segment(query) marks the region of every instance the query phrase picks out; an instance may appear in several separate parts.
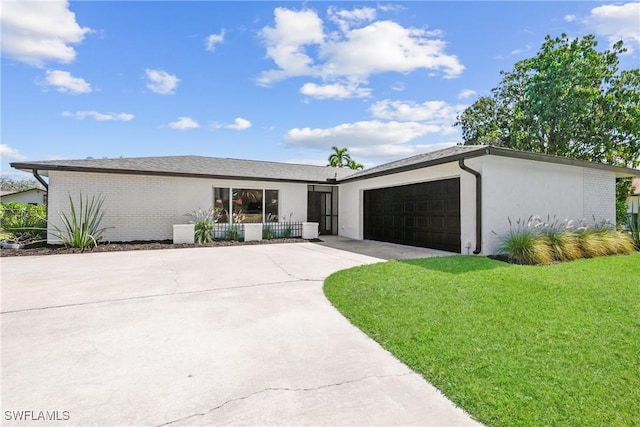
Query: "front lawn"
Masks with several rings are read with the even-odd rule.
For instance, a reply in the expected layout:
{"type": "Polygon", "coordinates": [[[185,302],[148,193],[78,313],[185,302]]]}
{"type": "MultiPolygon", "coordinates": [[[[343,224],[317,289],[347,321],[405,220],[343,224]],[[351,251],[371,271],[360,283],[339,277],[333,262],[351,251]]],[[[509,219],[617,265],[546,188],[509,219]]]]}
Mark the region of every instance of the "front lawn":
{"type": "Polygon", "coordinates": [[[490,426],[543,426],[558,425],[581,426],[623,426],[640,425],[640,252],[629,255],[588,259],[547,266],[517,266],[481,257],[463,256],[387,262],[354,268],[333,274],[325,281],[325,295],[353,323],[438,388],[448,397],[478,420],[490,426]]]}

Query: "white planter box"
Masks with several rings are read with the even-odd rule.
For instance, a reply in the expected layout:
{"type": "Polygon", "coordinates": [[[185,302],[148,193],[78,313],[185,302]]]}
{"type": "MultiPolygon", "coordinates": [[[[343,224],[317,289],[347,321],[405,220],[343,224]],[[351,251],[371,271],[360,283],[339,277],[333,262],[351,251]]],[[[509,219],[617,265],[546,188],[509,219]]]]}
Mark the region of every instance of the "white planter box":
{"type": "Polygon", "coordinates": [[[173,244],[191,244],[195,242],[195,224],[177,224],[173,226],[173,244]]]}
{"type": "Polygon", "coordinates": [[[303,222],[302,225],[302,238],[308,240],[313,239],[317,239],[318,237],[318,231],[319,223],[303,222]]]}
{"type": "Polygon", "coordinates": [[[244,228],[244,241],[257,241],[262,240],[262,233],[263,227],[262,223],[246,223],[248,224],[243,224],[244,228]]]}

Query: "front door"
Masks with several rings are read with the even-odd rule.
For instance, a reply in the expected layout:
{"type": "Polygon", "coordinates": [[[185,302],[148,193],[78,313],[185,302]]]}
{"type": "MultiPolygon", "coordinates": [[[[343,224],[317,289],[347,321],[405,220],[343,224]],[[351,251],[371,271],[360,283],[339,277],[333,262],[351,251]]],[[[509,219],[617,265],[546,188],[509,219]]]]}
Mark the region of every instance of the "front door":
{"type": "Polygon", "coordinates": [[[338,193],[338,188],[333,186],[317,185],[310,185],[308,188],[308,195],[307,218],[308,222],[315,222],[319,224],[319,235],[333,235],[337,234],[338,228],[338,205],[337,201],[338,193]]]}

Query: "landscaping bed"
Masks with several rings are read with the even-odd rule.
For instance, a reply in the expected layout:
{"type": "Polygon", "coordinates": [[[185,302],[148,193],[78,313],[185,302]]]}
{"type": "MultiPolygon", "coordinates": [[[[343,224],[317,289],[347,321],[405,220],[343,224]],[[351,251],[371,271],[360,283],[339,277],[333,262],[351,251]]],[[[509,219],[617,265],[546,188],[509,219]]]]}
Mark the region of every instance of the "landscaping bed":
{"type": "Polygon", "coordinates": [[[308,241],[300,238],[280,238],[266,240],[245,242],[237,241],[214,241],[209,243],[197,244],[173,244],[171,240],[163,241],[119,242],[101,243],[94,247],[92,246],[83,250],[56,245],[38,244],[19,249],[0,249],[0,257],[17,256],[35,256],[65,254],[82,253],[91,253],[125,251],[169,249],[192,248],[215,247],[243,245],[278,244],[279,243],[298,243],[308,241]]]}

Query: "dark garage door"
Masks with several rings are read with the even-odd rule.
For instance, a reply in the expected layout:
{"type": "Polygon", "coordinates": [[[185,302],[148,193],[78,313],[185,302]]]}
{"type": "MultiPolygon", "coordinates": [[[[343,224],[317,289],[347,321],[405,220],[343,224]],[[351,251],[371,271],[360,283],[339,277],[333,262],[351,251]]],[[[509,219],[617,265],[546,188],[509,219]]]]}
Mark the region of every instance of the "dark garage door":
{"type": "Polygon", "coordinates": [[[443,180],[364,191],[364,239],[375,240],[438,249],[460,253],[460,178],[443,180]]]}

